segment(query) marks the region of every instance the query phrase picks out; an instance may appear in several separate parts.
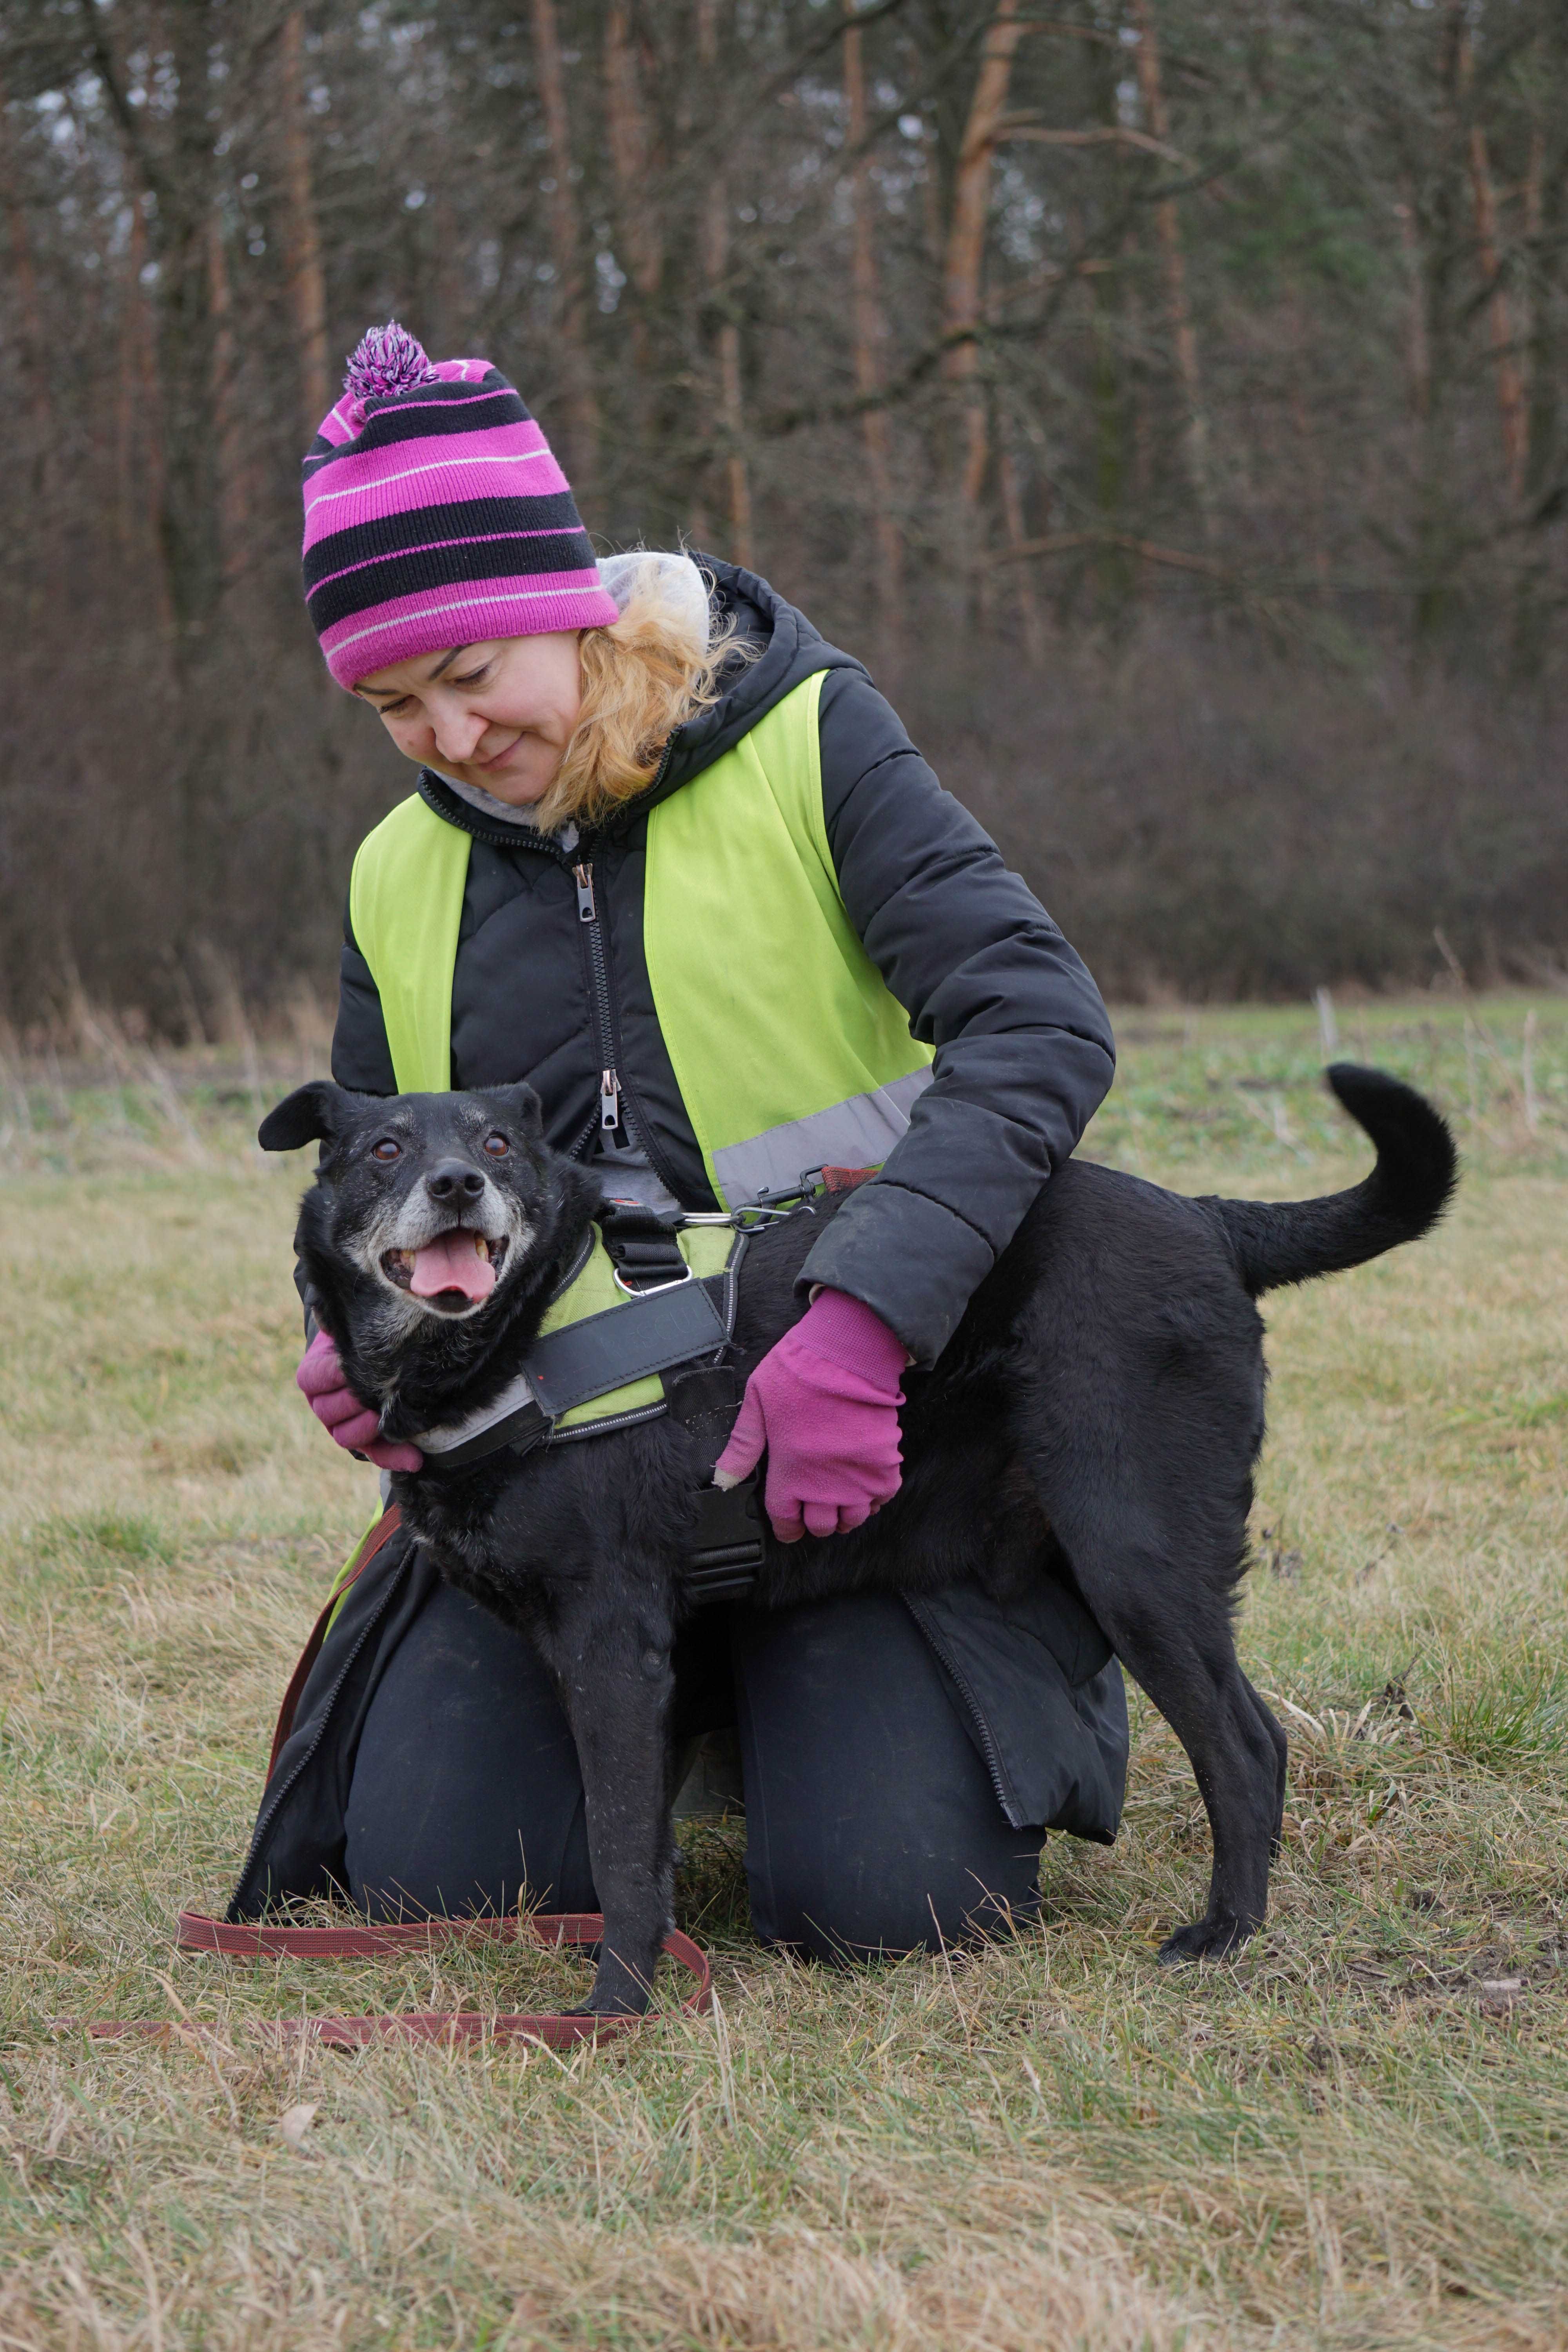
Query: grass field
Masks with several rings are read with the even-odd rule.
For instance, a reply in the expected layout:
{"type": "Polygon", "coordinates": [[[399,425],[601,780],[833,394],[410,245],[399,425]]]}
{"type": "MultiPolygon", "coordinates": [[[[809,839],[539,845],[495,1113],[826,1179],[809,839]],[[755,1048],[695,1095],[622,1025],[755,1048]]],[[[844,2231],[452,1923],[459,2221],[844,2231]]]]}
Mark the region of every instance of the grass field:
{"type": "MultiPolygon", "coordinates": [[[[1292,1736],[1291,1792],[1269,1926],[1235,1967],[1158,1971],[1155,1943],[1203,1900],[1207,1833],[1182,1753],[1139,1700],[1126,1829],[1111,1851],[1049,1843],[1043,1920],[991,1950],[831,1975],[763,1954],[749,1938],[734,1830],[691,1832],[681,1916],[715,1952],[720,2007],[595,2053],[279,2050],[252,2021],[305,2009],[552,2005],[586,1980],[577,1963],[514,1955],[326,1969],[172,1956],[176,1904],[220,1906],[244,1849],[277,1697],[329,1576],[367,1515],[369,1475],[334,1454],[290,1387],[299,1336],[287,1245],[302,1167],[251,1150],[252,1108],[301,1076],[313,1049],[157,1058],[105,1029],[81,1064],[0,1067],[0,1248],[5,1298],[0,1481],[0,1800],[5,1825],[0,2051],[0,2347],[485,2346],[996,2347],[1502,2347],[1568,2345],[1568,1612],[1563,1467],[1568,1420],[1568,999],[1435,998],[1339,1009],[1342,1047],[1426,1085],[1456,1121],[1468,1173],[1454,1215],[1430,1243],[1268,1307],[1273,1417],[1239,1627],[1243,1658],[1292,1736]],[[56,2016],[174,2018],[173,2042],[105,2047],[49,2032],[56,2016]]],[[[1128,1014],[1120,1080],[1085,1149],[1178,1188],[1289,1196],[1348,1181],[1367,1154],[1319,1087],[1320,1018],[1307,1009],[1128,1014]]]]}

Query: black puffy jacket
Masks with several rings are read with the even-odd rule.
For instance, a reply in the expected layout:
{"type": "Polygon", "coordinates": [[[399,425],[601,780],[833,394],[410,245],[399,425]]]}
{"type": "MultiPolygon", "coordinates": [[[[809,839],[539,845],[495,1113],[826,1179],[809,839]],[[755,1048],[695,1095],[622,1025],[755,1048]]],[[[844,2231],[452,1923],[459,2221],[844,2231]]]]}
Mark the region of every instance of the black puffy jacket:
{"type": "MultiPolygon", "coordinates": [[[[969,1300],[1048,1176],[1068,1156],[1111,1081],[1114,1051],[1106,1009],[1084,964],[978,824],[939,783],[859,663],[828,645],[804,617],[754,574],[704,558],[721,617],[733,614],[758,657],[736,667],[722,699],[678,733],[660,781],[569,852],[545,836],[489,819],[426,770],[417,789],[437,814],[473,835],[453,986],[452,1085],[462,1089],[528,1079],[542,1096],[548,1139],[561,1150],[584,1150],[596,1132],[600,1071],[620,1072],[624,1124],[669,1190],[691,1210],[715,1205],[656,1015],[641,939],[647,809],[708,768],[810,673],[825,670],[819,723],[824,815],[843,900],[853,924],[919,1039],[935,1047],[933,1078],[880,1174],[844,1206],[806,1263],[802,1282],[840,1287],[873,1308],[922,1362],[938,1356],[969,1300]],[[604,1034],[570,867],[590,855],[611,976],[610,1034],[604,1034]]],[[[379,999],[350,929],[344,947],[332,1073],[344,1087],[382,1095],[397,1091],[379,999]]]]}

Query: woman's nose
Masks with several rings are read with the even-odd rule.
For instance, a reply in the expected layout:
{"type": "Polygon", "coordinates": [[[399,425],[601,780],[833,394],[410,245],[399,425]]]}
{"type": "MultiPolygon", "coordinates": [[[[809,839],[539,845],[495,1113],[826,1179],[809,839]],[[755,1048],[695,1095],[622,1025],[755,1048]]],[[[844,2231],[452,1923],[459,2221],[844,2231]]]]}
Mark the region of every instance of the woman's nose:
{"type": "Polygon", "coordinates": [[[472,757],[489,723],[484,716],[457,709],[439,710],[434,715],[433,723],[437,749],[440,756],[455,764],[464,763],[472,757]]]}

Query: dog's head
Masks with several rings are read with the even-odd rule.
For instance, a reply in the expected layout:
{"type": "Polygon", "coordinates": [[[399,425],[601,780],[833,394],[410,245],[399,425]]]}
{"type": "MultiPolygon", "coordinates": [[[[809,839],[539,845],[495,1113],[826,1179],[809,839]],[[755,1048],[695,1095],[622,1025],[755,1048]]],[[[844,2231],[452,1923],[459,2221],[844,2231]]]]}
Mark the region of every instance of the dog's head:
{"type": "Polygon", "coordinates": [[[468,1318],[482,1311],[503,1283],[523,1265],[551,1201],[538,1098],[527,1085],[464,1094],[367,1097],[318,1080],[298,1089],[263,1120],[258,1140],[268,1150],[293,1150],[313,1140],[321,1142],[316,1195],[326,1213],[326,1232],[319,1236],[403,1310],[402,1320],[468,1318]]]}
{"type": "Polygon", "coordinates": [[[322,1320],[370,1393],[460,1376],[543,1306],[598,1202],[597,1182],[544,1144],[539,1099],[526,1084],[464,1093],[370,1097],[316,1080],[298,1089],[262,1121],[258,1139],[266,1150],[291,1150],[315,1140],[321,1146],[315,1182],[302,1202],[296,1244],[322,1320]]]}

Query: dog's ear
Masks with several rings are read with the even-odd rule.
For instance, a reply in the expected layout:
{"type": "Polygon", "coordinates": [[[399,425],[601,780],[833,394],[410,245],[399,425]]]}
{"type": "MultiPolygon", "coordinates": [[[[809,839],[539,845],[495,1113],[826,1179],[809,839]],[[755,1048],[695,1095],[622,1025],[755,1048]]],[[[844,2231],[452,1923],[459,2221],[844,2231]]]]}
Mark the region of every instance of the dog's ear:
{"type": "Polygon", "coordinates": [[[542,1140],[543,1132],[542,1107],[537,1092],[524,1081],[506,1087],[485,1089],[487,1096],[500,1107],[501,1116],[535,1141],[542,1140]]]}
{"type": "Polygon", "coordinates": [[[314,1140],[335,1141],[349,1122],[357,1098],[330,1080],[314,1080],[300,1087],[265,1117],[257,1133],[260,1148],[269,1151],[294,1150],[314,1140]]]}

